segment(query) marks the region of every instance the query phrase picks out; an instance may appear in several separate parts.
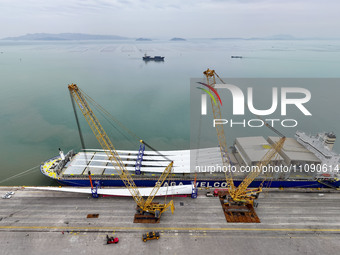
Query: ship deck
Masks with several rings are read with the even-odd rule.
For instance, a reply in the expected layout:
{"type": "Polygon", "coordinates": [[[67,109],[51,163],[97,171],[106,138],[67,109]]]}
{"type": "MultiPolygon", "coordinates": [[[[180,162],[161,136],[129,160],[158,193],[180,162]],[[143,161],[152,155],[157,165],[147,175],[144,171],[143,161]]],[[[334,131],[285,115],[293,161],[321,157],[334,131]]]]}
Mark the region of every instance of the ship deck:
{"type": "MultiPolygon", "coordinates": [[[[225,173],[220,171],[211,171],[209,165],[217,169],[222,169],[219,147],[194,150],[160,151],[161,154],[174,161],[174,165],[171,174],[171,178],[176,178],[193,179],[196,172],[198,179],[225,179],[225,173]],[[196,169],[197,166],[202,168],[196,169]]],[[[46,161],[41,171],[46,175],[56,179],[59,177],[65,179],[71,178],[82,179],[87,179],[88,171],[94,176],[98,178],[109,179],[119,178],[119,174],[118,167],[114,166],[106,154],[103,150],[93,150],[76,153],[61,170],[59,174],[49,170],[50,166],[56,161],[58,157],[46,161]]],[[[141,175],[135,175],[135,167],[138,151],[119,150],[118,153],[126,169],[135,178],[158,178],[170,162],[155,152],[151,151],[145,151],[141,168],[141,175]]],[[[239,153],[228,153],[228,157],[237,171],[233,173],[233,179],[244,179],[248,173],[240,171],[240,167],[246,166],[239,153]]],[[[313,174],[302,172],[292,172],[288,174],[290,179],[314,179],[313,174]]],[[[258,179],[268,178],[277,179],[287,179],[288,175],[284,173],[274,174],[259,175],[258,179]]]]}

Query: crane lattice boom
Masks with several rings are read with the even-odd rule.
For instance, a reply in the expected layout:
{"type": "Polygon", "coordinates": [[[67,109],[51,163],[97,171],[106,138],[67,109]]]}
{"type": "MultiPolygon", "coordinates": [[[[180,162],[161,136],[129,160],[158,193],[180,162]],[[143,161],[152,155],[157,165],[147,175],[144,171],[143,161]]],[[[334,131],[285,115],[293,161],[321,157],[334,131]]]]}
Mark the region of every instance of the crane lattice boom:
{"type": "MultiPolygon", "coordinates": [[[[228,191],[232,199],[237,202],[238,201],[250,202],[254,199],[252,195],[255,193],[258,193],[262,191],[262,187],[252,190],[247,190],[249,186],[254,180],[262,171],[264,166],[267,166],[271,161],[278,153],[282,148],[286,138],[282,134],[267,123],[264,124],[282,137],[264,156],[258,163],[255,168],[256,170],[249,173],[239,186],[235,188],[231,172],[226,171],[226,181],[229,187],[228,191]]],[[[227,148],[225,135],[224,131],[223,124],[219,124],[215,123],[216,130],[219,143],[223,166],[227,166],[230,164],[229,159],[227,155],[227,148]]],[[[206,77],[208,85],[214,87],[216,83],[216,77],[218,77],[221,82],[224,83],[222,79],[216,74],[214,70],[208,69],[203,73],[206,77]]],[[[221,115],[221,111],[219,101],[217,97],[214,93],[210,93],[215,97],[215,101],[212,97],[211,102],[214,118],[215,119],[222,119],[221,115]],[[217,104],[214,104],[216,100],[217,104]]]]}
{"type": "MultiPolygon", "coordinates": [[[[225,134],[223,124],[220,124],[216,123],[215,126],[217,134],[220,150],[223,165],[224,169],[229,169],[230,162],[227,153],[227,147],[225,134]]],[[[204,76],[205,74],[207,80],[207,84],[212,86],[213,87],[215,86],[216,82],[216,77],[215,79],[216,74],[214,70],[207,69],[204,73],[204,76]]],[[[221,114],[220,104],[218,103],[216,105],[214,101],[211,97],[211,103],[213,111],[214,119],[222,119],[221,114]]],[[[225,171],[226,181],[230,191],[232,194],[235,190],[235,186],[233,181],[232,174],[230,171],[225,171]]],[[[216,94],[212,93],[213,97],[214,97],[216,102],[219,102],[219,101],[216,94]]]]}
{"type": "MultiPolygon", "coordinates": [[[[255,171],[250,172],[242,182],[237,188],[235,191],[234,195],[235,199],[246,199],[247,195],[247,189],[249,186],[262,171],[264,166],[267,166],[271,161],[278,153],[281,150],[286,139],[287,138],[283,137],[277,142],[273,146],[264,156],[258,163],[255,168],[255,171]]],[[[260,186],[259,192],[261,192],[261,188],[260,186]]]]}
{"type": "Polygon", "coordinates": [[[115,168],[118,172],[121,179],[131,194],[138,206],[144,211],[150,212],[159,215],[165,211],[170,207],[173,214],[174,208],[172,199],[168,204],[156,204],[152,203],[153,200],[159,189],[162,185],[170,173],[173,166],[173,161],[166,167],[152,191],[146,201],[141,195],[134,181],[129,173],[126,169],[124,164],[121,159],[108,136],[97,118],[91,109],[85,97],[81,91],[76,84],[70,84],[68,87],[71,95],[78,105],[81,111],[101,146],[106,153],[109,159],[115,168]]]}

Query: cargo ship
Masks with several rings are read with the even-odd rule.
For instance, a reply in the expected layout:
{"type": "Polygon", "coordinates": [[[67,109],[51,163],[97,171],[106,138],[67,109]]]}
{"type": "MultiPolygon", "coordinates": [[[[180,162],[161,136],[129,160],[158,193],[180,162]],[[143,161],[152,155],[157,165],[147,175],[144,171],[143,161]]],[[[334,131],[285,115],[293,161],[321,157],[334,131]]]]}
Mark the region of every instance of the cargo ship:
{"type": "MultiPolygon", "coordinates": [[[[288,137],[278,157],[271,161],[272,170],[261,174],[251,183],[250,187],[260,187],[258,186],[277,188],[331,188],[338,189],[340,185],[339,164],[340,156],[333,151],[333,147],[336,137],[334,133],[320,133],[315,136],[297,131],[294,139],[288,137]]],[[[219,147],[201,149],[165,151],[160,152],[164,157],[153,151],[145,151],[141,163],[137,168],[136,162],[139,157],[138,151],[116,150],[138,187],[153,187],[164,170],[169,163],[168,158],[175,162],[169,179],[162,186],[190,185],[195,181],[197,188],[223,188],[227,187],[225,176],[226,169],[222,167],[219,147]]],[[[84,187],[90,187],[89,172],[94,183],[99,187],[110,187],[125,186],[120,178],[119,173],[108,157],[104,150],[98,149],[88,149],[77,153],[71,150],[65,155],[61,150],[59,155],[47,160],[41,164],[40,169],[44,175],[57,181],[62,185],[84,187]]],[[[227,153],[233,170],[232,175],[236,186],[240,184],[249,172],[247,170],[256,165],[264,156],[274,143],[278,141],[280,137],[268,137],[257,136],[253,137],[244,137],[236,138],[231,151],[227,153]]]]}
{"type": "Polygon", "coordinates": [[[145,54],[143,57],[143,60],[146,61],[164,61],[164,59],[165,57],[160,56],[156,56],[152,57],[145,54]]]}

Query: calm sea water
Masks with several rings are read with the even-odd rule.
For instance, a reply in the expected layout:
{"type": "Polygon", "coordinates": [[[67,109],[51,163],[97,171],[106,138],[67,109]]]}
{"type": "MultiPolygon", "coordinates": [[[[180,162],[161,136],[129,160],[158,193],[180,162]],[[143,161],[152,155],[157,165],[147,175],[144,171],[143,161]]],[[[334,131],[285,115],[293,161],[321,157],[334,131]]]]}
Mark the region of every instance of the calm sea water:
{"type": "MultiPolygon", "coordinates": [[[[10,177],[23,172],[58,154],[59,146],[65,152],[71,149],[80,150],[80,143],[67,85],[71,83],[75,83],[132,131],[159,150],[178,149],[188,149],[190,145],[190,77],[203,78],[202,72],[208,67],[214,68],[221,77],[308,78],[338,78],[340,67],[340,41],[255,41],[233,40],[197,40],[182,42],[156,41],[148,42],[122,41],[48,42],[20,42],[0,41],[0,85],[1,89],[0,112],[0,160],[0,185],[52,185],[52,181],[44,176],[36,169],[19,178],[3,181],[10,177]],[[143,53],[165,56],[165,62],[142,62],[143,53]],[[244,59],[231,59],[230,55],[242,55],[244,59]]],[[[324,93],[325,88],[320,87],[313,90],[323,92],[322,97],[313,104],[313,122],[306,122],[300,127],[310,132],[327,131],[331,130],[340,135],[337,100],[340,90],[336,87],[330,89],[329,97],[324,93]]],[[[113,131],[109,131],[115,147],[122,149],[137,149],[138,141],[131,141],[113,131]]],[[[79,115],[87,148],[100,148],[98,144],[83,118],[79,115]]],[[[230,140],[240,135],[240,131],[228,136],[230,140]]],[[[295,131],[291,130],[288,135],[292,136],[295,131]]],[[[336,145],[335,150],[340,151],[340,146],[336,145]]],[[[111,130],[108,124],[104,129],[111,130]]],[[[253,134],[246,132],[244,136],[253,134]]]]}

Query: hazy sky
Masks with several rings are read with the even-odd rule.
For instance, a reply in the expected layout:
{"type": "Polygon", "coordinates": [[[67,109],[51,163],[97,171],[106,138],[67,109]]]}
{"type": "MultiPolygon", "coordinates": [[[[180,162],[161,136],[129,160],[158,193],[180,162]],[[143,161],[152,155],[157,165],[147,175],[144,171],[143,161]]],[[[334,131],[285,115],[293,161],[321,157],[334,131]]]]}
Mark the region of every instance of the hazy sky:
{"type": "Polygon", "coordinates": [[[132,37],[157,37],[166,38],[178,36],[187,38],[198,37],[244,37],[265,36],[279,34],[290,34],[294,36],[311,37],[340,37],[340,1],[335,0],[198,0],[52,0],[0,0],[0,38],[19,35],[44,32],[49,33],[74,32],[97,34],[108,34],[132,37]]]}

